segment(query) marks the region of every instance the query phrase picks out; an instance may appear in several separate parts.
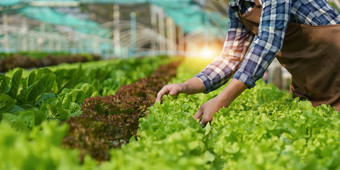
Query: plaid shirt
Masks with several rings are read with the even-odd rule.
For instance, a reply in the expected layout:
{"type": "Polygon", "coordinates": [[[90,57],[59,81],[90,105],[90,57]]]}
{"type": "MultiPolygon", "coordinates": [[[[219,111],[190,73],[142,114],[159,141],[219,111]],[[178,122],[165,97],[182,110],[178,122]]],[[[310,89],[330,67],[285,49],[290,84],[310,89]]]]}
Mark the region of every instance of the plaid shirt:
{"type": "Polygon", "coordinates": [[[228,16],[230,21],[230,25],[222,51],[203,71],[196,75],[204,84],[206,89],[206,93],[214,90],[225,84],[234,72],[233,78],[237,79],[244,83],[250,88],[254,87],[256,81],[262,77],[265,71],[276,55],[282,47],[286,29],[289,22],[300,23],[310,25],[323,25],[340,24],[340,17],[330,5],[324,0],[262,0],[262,5],[263,9],[259,29],[258,36],[255,36],[246,29],[240,21],[238,14],[238,9],[242,13],[248,13],[255,5],[253,0],[244,0],[239,2],[239,0],[230,0],[229,5],[228,16]]]}

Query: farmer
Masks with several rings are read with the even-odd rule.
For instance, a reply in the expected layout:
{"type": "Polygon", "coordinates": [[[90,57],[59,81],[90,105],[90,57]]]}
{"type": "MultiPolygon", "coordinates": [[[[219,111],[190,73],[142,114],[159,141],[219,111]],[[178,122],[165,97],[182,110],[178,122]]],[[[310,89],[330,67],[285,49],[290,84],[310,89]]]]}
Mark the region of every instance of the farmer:
{"type": "Polygon", "coordinates": [[[162,96],[166,94],[175,95],[180,93],[193,94],[203,92],[208,93],[218,88],[227,82],[229,78],[233,75],[231,82],[228,85],[219,95],[202,105],[193,118],[199,119],[202,125],[212,121],[214,113],[218,112],[220,108],[229,106],[245,89],[254,87],[256,81],[262,77],[265,71],[275,57],[278,59],[282,66],[286,68],[292,75],[292,81],[290,89],[294,97],[299,97],[311,101],[314,107],[321,104],[329,104],[340,112],[340,17],[328,3],[326,0],[229,0],[229,5],[228,16],[230,21],[230,25],[222,52],[201,72],[194,77],[183,83],[166,85],[159,91],[156,101],[161,101],[162,96]]]}

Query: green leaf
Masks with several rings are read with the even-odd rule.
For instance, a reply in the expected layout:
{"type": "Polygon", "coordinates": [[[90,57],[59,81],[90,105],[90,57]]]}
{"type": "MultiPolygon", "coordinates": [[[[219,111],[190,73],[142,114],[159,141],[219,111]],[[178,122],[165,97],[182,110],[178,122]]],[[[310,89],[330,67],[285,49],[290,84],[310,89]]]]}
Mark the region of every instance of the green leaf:
{"type": "Polygon", "coordinates": [[[129,138],[129,143],[137,142],[136,138],[133,134],[133,136],[131,136],[130,140],[129,138]]]}
{"type": "Polygon", "coordinates": [[[26,110],[30,110],[34,108],[35,108],[35,106],[31,104],[24,104],[19,106],[26,110]]]}
{"type": "Polygon", "coordinates": [[[29,75],[27,83],[27,87],[31,86],[35,81],[35,77],[36,77],[35,71],[32,71],[29,75]]]}
{"type": "Polygon", "coordinates": [[[35,105],[37,105],[41,103],[46,100],[47,100],[51,98],[56,98],[57,96],[53,93],[43,93],[43,95],[42,93],[36,102],[35,105]]]}
{"type": "Polygon", "coordinates": [[[71,100],[72,102],[76,102],[78,98],[82,96],[83,91],[79,90],[74,90],[68,94],[71,95],[71,100]]]}
{"type": "Polygon", "coordinates": [[[59,91],[60,93],[67,85],[71,81],[70,79],[69,72],[75,70],[73,69],[69,71],[65,70],[58,70],[54,72],[56,76],[57,88],[59,91]]]}
{"type": "Polygon", "coordinates": [[[32,111],[24,111],[17,117],[23,120],[28,128],[31,129],[35,126],[35,119],[34,112],[32,111]]]}
{"type": "Polygon", "coordinates": [[[81,106],[78,104],[74,102],[71,102],[70,108],[68,109],[71,113],[78,112],[81,110],[81,106]]]}
{"type": "Polygon", "coordinates": [[[66,95],[62,101],[62,104],[64,108],[69,108],[71,105],[72,99],[72,95],[73,94],[70,93],[66,94],[66,95]]]}
{"type": "Polygon", "coordinates": [[[9,87],[10,79],[10,78],[4,75],[0,74],[0,93],[5,93],[9,87]]]}
{"type": "Polygon", "coordinates": [[[231,143],[226,143],[224,147],[226,148],[224,148],[225,152],[232,154],[233,154],[237,153],[240,149],[239,145],[237,144],[239,143],[235,143],[229,144],[231,143]]]}
{"type": "Polygon", "coordinates": [[[42,93],[44,88],[43,83],[41,80],[35,81],[32,85],[25,89],[21,90],[21,91],[18,97],[18,101],[22,104],[34,104],[38,96],[42,93]]]}
{"type": "Polygon", "coordinates": [[[79,111],[71,113],[69,117],[80,116],[82,113],[80,109],[79,111]]]}
{"type": "Polygon", "coordinates": [[[0,113],[3,113],[9,111],[15,104],[16,102],[17,101],[6,94],[2,93],[0,95],[0,113]]]}
{"type": "Polygon", "coordinates": [[[98,80],[94,80],[91,85],[97,90],[101,89],[100,88],[100,82],[98,80]]]}
{"type": "Polygon", "coordinates": [[[27,103],[32,103],[32,104],[36,103],[36,101],[37,97],[43,93],[44,89],[44,82],[40,80],[33,85],[28,88],[30,89],[26,100],[27,103]]]}
{"type": "Polygon", "coordinates": [[[209,162],[213,162],[215,158],[215,156],[210,152],[208,151],[207,150],[204,154],[205,159],[211,161],[209,162]]]}
{"type": "Polygon", "coordinates": [[[28,132],[29,130],[27,126],[26,125],[25,121],[20,118],[17,116],[9,113],[5,113],[4,115],[3,113],[2,121],[7,122],[10,124],[11,124],[11,126],[20,131],[28,132]]]}
{"type": "Polygon", "coordinates": [[[35,126],[40,125],[45,119],[46,121],[47,115],[45,113],[39,110],[38,111],[34,111],[34,116],[35,120],[34,118],[35,126]]]}
{"type": "Polygon", "coordinates": [[[211,130],[211,126],[209,122],[208,122],[205,128],[205,135],[208,135],[209,134],[211,130]]]}
{"type": "Polygon", "coordinates": [[[70,115],[70,113],[63,108],[59,107],[54,108],[57,110],[56,118],[57,118],[63,121],[69,119],[70,115]]]}
{"type": "Polygon", "coordinates": [[[21,93],[17,96],[17,100],[20,105],[25,104],[29,91],[29,89],[25,88],[27,89],[23,89],[19,92],[21,93]]]}
{"type": "Polygon", "coordinates": [[[14,74],[11,80],[11,86],[10,90],[8,94],[15,99],[17,96],[18,91],[19,89],[22,76],[23,68],[22,70],[21,68],[17,70],[14,74]]]}
{"type": "Polygon", "coordinates": [[[45,113],[47,113],[48,116],[52,118],[56,118],[62,120],[67,120],[69,118],[70,114],[69,112],[60,106],[59,102],[56,103],[58,104],[49,104],[45,103],[41,106],[40,110],[45,113]]]}
{"type": "Polygon", "coordinates": [[[54,91],[54,87],[56,83],[56,77],[54,73],[47,73],[49,74],[45,74],[41,79],[41,80],[43,83],[44,87],[44,91],[47,92],[52,92],[54,91]]]}
{"type": "Polygon", "coordinates": [[[17,105],[14,105],[10,111],[12,113],[19,111],[25,111],[25,109],[17,105]]]}

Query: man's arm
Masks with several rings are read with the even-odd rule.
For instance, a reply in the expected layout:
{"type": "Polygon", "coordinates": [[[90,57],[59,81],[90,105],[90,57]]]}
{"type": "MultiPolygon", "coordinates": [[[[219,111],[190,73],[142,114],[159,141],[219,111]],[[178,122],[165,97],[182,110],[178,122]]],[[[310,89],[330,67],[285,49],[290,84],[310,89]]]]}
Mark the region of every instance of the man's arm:
{"type": "Polygon", "coordinates": [[[222,51],[219,56],[216,57],[213,62],[208,65],[204,70],[195,76],[201,80],[204,84],[206,93],[210,92],[220,87],[226,83],[230,78],[240,64],[242,60],[242,58],[245,54],[248,48],[254,37],[244,26],[241,22],[238,16],[238,10],[230,7],[229,6],[228,15],[230,21],[230,25],[222,51]]]}
{"type": "Polygon", "coordinates": [[[250,88],[254,86],[256,81],[263,76],[265,70],[269,65],[277,53],[282,47],[286,29],[289,21],[289,13],[291,6],[291,0],[263,0],[262,3],[263,8],[258,37],[255,38],[254,43],[245,57],[240,67],[235,74],[231,83],[225,88],[221,94],[205,103],[195,115],[194,119],[200,119],[201,124],[205,126],[206,122],[211,122],[213,118],[213,114],[223,107],[228,107],[234,99],[244,91],[246,87],[250,88]]]}
{"type": "Polygon", "coordinates": [[[249,34],[249,32],[243,25],[239,20],[237,11],[229,7],[228,15],[230,22],[230,26],[226,38],[223,49],[220,55],[201,72],[194,77],[183,83],[166,85],[161,89],[157,95],[156,102],[160,102],[163,95],[168,94],[172,95],[176,95],[180,93],[193,94],[203,92],[209,92],[216,89],[226,83],[232,74],[240,63],[245,53],[253,38],[253,35],[249,34]]]}
{"type": "Polygon", "coordinates": [[[253,87],[258,79],[262,78],[265,71],[276,55],[282,47],[286,29],[288,25],[290,14],[291,4],[292,6],[291,0],[262,0],[262,4],[263,8],[259,28],[258,36],[254,40],[253,44],[249,51],[245,56],[239,68],[234,75],[233,79],[234,78],[246,84],[249,88],[253,87]]]}

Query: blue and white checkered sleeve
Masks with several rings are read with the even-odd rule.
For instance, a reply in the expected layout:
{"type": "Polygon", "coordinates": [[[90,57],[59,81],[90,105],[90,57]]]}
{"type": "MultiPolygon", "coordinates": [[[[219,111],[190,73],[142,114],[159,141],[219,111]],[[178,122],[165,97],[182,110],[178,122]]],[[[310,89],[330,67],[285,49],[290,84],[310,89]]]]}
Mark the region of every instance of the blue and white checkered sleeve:
{"type": "Polygon", "coordinates": [[[291,4],[292,6],[291,0],[262,0],[262,4],[263,8],[259,28],[258,36],[254,40],[253,44],[244,58],[239,68],[235,73],[233,78],[237,79],[246,84],[249,88],[253,87],[258,79],[262,78],[265,71],[276,55],[282,47],[286,29],[289,21],[290,12],[291,4]]]}
{"type": "Polygon", "coordinates": [[[247,49],[253,38],[253,35],[249,34],[249,32],[243,25],[239,20],[237,11],[229,7],[228,14],[230,22],[230,25],[223,48],[219,56],[218,56],[204,69],[198,74],[196,76],[204,83],[206,91],[204,92],[206,93],[210,92],[224,85],[235,71],[238,66],[241,62],[242,58],[245,54],[247,49]]]}

